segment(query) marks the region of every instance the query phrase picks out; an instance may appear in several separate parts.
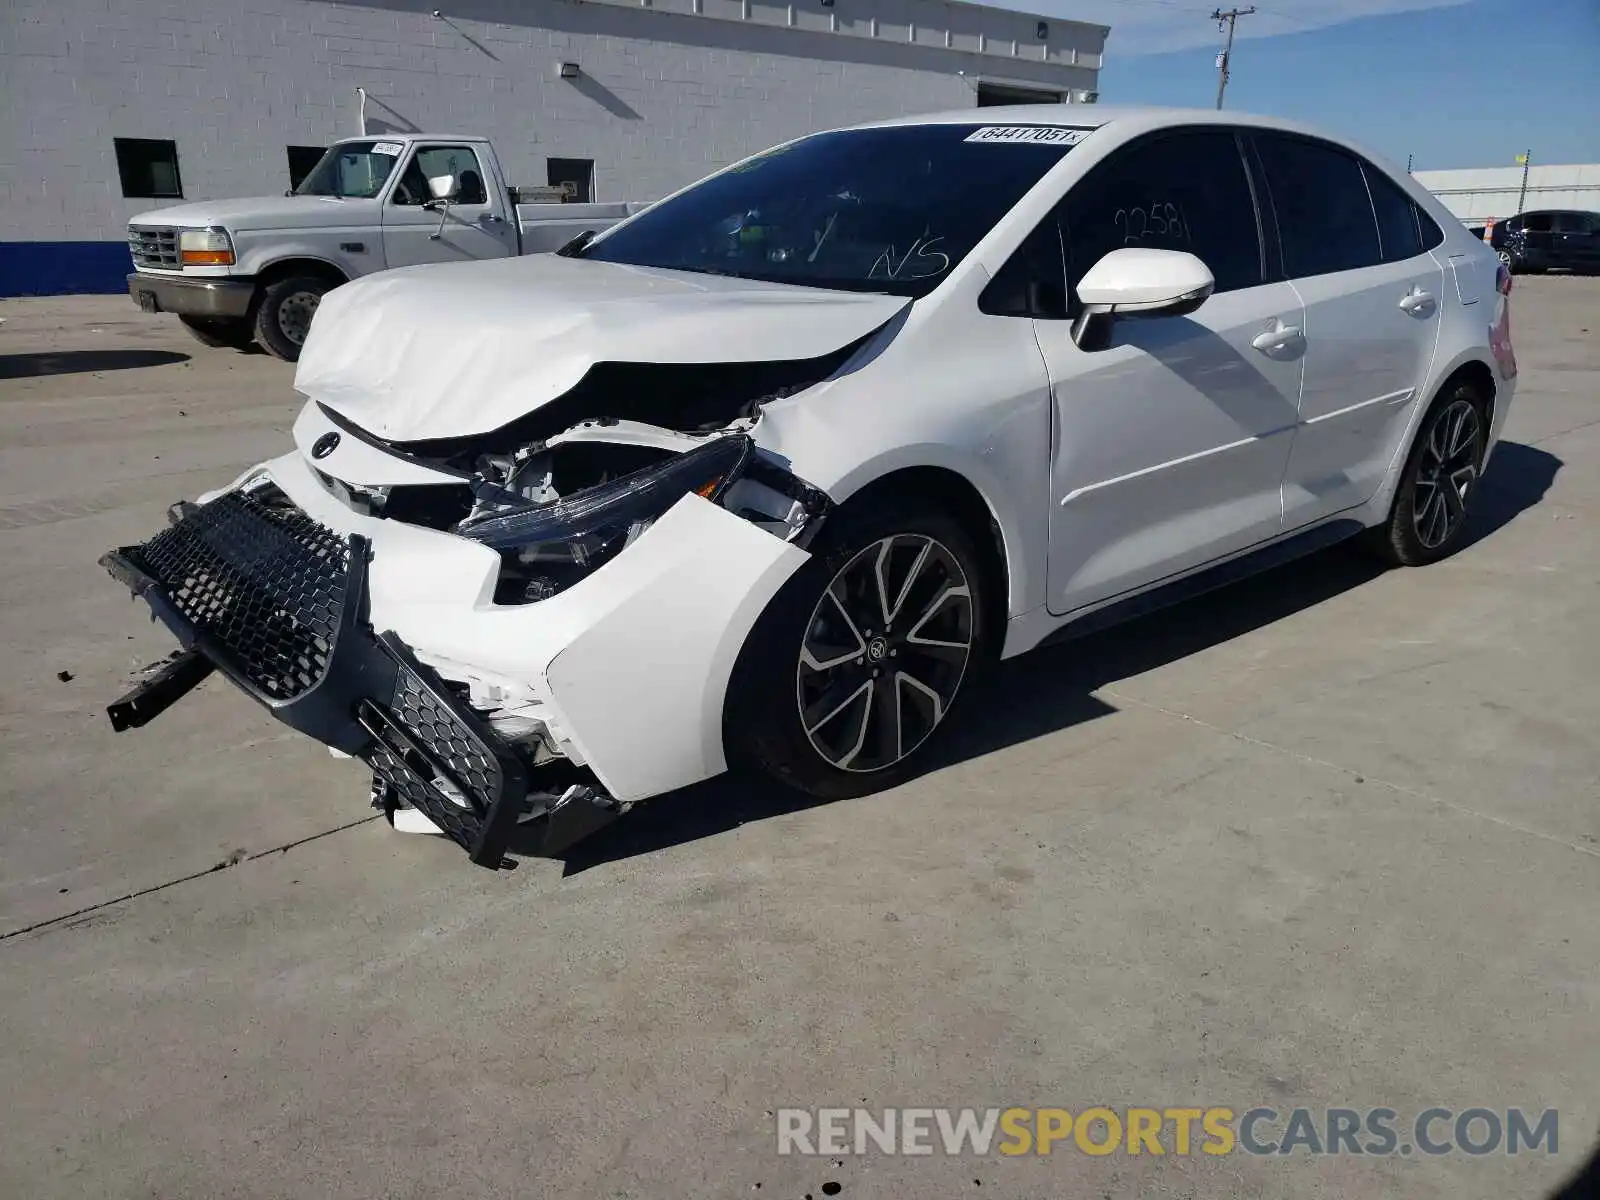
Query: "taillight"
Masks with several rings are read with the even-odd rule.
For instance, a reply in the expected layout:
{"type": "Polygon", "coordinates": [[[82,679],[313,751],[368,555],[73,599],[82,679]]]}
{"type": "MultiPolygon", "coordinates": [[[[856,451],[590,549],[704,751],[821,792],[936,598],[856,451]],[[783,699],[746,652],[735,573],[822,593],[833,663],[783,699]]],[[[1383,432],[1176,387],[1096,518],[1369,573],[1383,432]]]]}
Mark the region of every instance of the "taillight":
{"type": "Polygon", "coordinates": [[[1496,290],[1500,295],[1509,297],[1512,291],[1513,283],[1513,276],[1511,270],[1503,263],[1498,264],[1496,290]]]}

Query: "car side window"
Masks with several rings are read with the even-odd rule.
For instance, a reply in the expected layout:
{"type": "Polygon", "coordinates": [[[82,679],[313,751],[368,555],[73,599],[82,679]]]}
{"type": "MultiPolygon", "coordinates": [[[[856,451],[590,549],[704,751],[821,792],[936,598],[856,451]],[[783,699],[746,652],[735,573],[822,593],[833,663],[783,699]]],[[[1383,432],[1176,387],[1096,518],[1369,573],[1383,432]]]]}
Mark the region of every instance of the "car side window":
{"type": "Polygon", "coordinates": [[[1550,232],[1552,227],[1552,219],[1550,213],[1530,213],[1523,216],[1520,223],[1521,230],[1525,232],[1540,233],[1550,232]]]}
{"type": "Polygon", "coordinates": [[[1580,212],[1556,213],[1553,227],[1556,232],[1579,233],[1587,233],[1590,229],[1590,215],[1580,212]]]}
{"type": "Polygon", "coordinates": [[[408,206],[420,206],[432,197],[427,179],[444,175],[454,175],[458,186],[458,194],[452,203],[463,205],[487,204],[487,192],[477,155],[469,146],[431,146],[418,149],[413,155],[395,189],[391,203],[408,206]]]}
{"type": "Polygon", "coordinates": [[[1250,184],[1235,134],[1226,130],[1192,130],[1144,138],[1112,156],[1071,189],[1061,207],[1071,287],[1106,253],[1125,246],[1178,250],[1194,254],[1212,271],[1218,293],[1259,285],[1264,279],[1259,223],[1250,184]]]}
{"type": "MultiPolygon", "coordinates": [[[[1433,250],[1443,243],[1445,235],[1443,230],[1434,219],[1419,206],[1413,203],[1413,212],[1421,241],[1421,246],[1424,251],[1433,250]]],[[[1483,231],[1480,227],[1475,234],[1478,238],[1483,239],[1483,231]]]]}
{"type": "Polygon", "coordinates": [[[1377,220],[1382,261],[1395,262],[1416,257],[1423,252],[1417,219],[1412,199],[1376,166],[1363,160],[1361,164],[1377,220]]]}
{"type": "Polygon", "coordinates": [[[1290,278],[1314,276],[1371,266],[1381,261],[1378,227],[1360,163],[1350,154],[1324,143],[1272,134],[1260,134],[1256,140],[1278,226],[1286,273],[1290,278]]]}
{"type": "Polygon", "coordinates": [[[979,310],[990,315],[1046,319],[1062,319],[1067,315],[1067,298],[1063,249],[1057,215],[1053,214],[1036,227],[996,274],[979,297],[979,310]]]}

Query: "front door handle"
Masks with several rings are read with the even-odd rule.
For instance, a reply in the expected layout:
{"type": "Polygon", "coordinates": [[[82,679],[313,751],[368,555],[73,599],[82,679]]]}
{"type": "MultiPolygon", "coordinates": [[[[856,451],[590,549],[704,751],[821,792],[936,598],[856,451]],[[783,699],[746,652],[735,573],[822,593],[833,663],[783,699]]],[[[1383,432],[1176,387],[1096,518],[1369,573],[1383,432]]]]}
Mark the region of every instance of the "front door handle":
{"type": "Polygon", "coordinates": [[[1417,287],[1399,301],[1399,306],[1402,311],[1408,314],[1422,313],[1430,310],[1436,305],[1436,299],[1433,294],[1417,287]]]}
{"type": "Polygon", "coordinates": [[[1256,350],[1269,354],[1282,350],[1301,340],[1303,335],[1299,326],[1286,325],[1280,319],[1274,328],[1265,331],[1253,337],[1251,344],[1256,350]]]}

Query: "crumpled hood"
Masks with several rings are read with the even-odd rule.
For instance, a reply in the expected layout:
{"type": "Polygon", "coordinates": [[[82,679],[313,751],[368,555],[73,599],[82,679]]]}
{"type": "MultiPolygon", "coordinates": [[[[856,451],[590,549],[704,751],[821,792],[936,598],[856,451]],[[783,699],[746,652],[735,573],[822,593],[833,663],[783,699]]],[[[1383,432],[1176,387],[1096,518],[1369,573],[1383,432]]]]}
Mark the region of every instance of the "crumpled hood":
{"type": "Polygon", "coordinates": [[[377,223],[380,209],[376,200],[335,198],[316,196],[271,196],[241,199],[192,202],[151,210],[130,218],[130,225],[193,228],[221,226],[233,232],[340,226],[357,223],[377,223]]]}
{"type": "Polygon", "coordinates": [[[402,441],[473,435],[498,428],[566,393],[597,363],[728,363],[810,359],[831,353],[881,326],[910,302],[903,297],[845,292],[604,263],[542,254],[513,259],[434,265],[381,272],[340,287],[324,296],[299,359],[295,388],[382,437],[402,441]]]}

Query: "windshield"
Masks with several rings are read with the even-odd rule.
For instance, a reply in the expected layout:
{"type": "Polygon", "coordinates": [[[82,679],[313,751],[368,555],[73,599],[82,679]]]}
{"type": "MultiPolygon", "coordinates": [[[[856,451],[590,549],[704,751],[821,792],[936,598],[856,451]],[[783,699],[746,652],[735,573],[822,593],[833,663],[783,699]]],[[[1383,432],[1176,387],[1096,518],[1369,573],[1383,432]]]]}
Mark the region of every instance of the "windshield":
{"type": "Polygon", "coordinates": [[[823,133],[776,149],[712,177],[594,240],[579,256],[600,261],[737,276],[811,286],[921,297],[927,295],[1044,174],[1091,131],[1057,126],[988,126],[972,125],[917,125],[823,133]]]}
{"type": "Polygon", "coordinates": [[[344,143],[330,148],[295,190],[294,194],[369,199],[378,196],[403,151],[402,143],[377,140],[344,143]]]}

